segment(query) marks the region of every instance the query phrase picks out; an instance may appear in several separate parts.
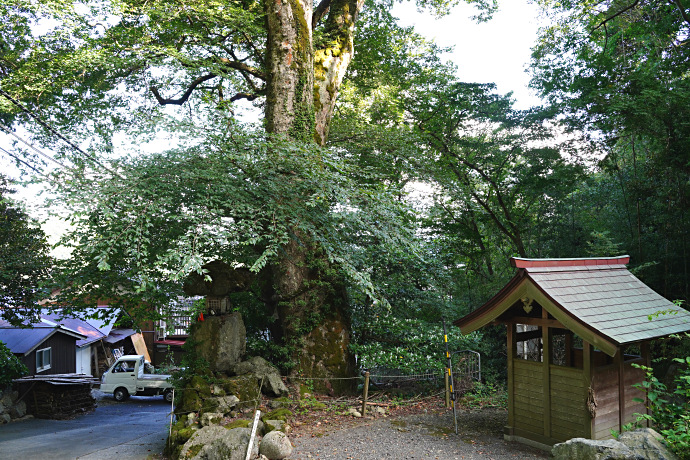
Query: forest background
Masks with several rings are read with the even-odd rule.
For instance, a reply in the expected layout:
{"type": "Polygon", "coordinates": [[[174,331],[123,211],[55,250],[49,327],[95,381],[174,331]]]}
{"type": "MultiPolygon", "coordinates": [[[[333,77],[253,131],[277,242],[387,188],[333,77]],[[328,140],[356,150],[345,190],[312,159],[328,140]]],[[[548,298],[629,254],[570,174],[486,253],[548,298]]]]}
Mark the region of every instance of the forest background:
{"type": "MultiPolygon", "coordinates": [[[[165,305],[182,293],[184,280],[213,260],[223,260],[244,284],[230,298],[247,322],[250,353],[260,353],[287,372],[315,372],[304,367],[314,337],[324,324],[337,327],[343,349],[328,375],[374,365],[410,371],[442,365],[441,318],[454,320],[482,305],[513,275],[509,257],[589,257],[631,254],[631,271],[667,299],[688,301],[688,193],[690,189],[690,12],[681,1],[536,1],[546,18],[531,56],[531,84],[546,104],[526,110],[516,110],[510,94],[498,94],[494,85],[462,82],[454,65],[444,61],[447,51],[396,21],[388,1],[257,2],[247,1],[112,1],[88,2],[4,0],[0,6],[0,123],[20,136],[2,150],[32,180],[48,183],[53,193],[47,208],[58,209],[71,225],[60,244],[72,248],[69,259],[51,260],[34,224],[3,186],[3,266],[0,272],[6,303],[29,313],[49,287],[64,286],[64,300],[77,307],[95,297],[115,299],[140,319],[157,313],[144,305],[165,305]],[[56,167],[21,140],[53,151],[56,167]],[[245,123],[244,111],[262,112],[259,124],[245,123]],[[166,148],[142,153],[142,146],[163,139],[166,148]],[[113,149],[113,139],[128,139],[128,148],[113,149]],[[18,257],[16,247],[35,249],[18,257]]],[[[474,349],[484,353],[488,379],[501,379],[504,362],[502,329],[489,329],[463,338],[451,333],[453,349],[474,349]]],[[[416,6],[441,16],[451,11],[452,2],[419,0],[416,6]]],[[[474,0],[478,21],[489,19],[497,4],[474,0]]],[[[656,355],[674,355],[664,342],[656,355]]]]}

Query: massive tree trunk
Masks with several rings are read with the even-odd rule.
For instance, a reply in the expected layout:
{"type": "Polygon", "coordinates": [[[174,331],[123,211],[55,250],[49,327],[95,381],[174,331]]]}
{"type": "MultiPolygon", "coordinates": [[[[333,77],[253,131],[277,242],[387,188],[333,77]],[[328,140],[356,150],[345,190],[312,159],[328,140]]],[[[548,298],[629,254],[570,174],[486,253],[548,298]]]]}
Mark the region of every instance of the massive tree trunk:
{"type": "Polygon", "coordinates": [[[364,0],[335,0],[329,3],[330,11],[325,24],[325,40],[323,46],[315,52],[314,63],[314,101],[316,129],[315,138],[320,145],[325,145],[328,135],[330,123],[332,117],[339,88],[343,78],[352,59],[354,51],[354,29],[358,14],[363,5],[364,0]]]}
{"type": "MultiPolygon", "coordinates": [[[[265,126],[270,134],[283,135],[299,141],[325,144],[338,88],[352,56],[353,46],[354,20],[362,2],[342,2],[325,4],[331,9],[327,21],[327,48],[315,53],[312,38],[312,27],[321,17],[313,17],[312,2],[297,0],[265,0],[267,28],[267,95],[265,126]]],[[[293,374],[308,378],[315,377],[314,383],[320,390],[339,391],[347,389],[342,380],[319,380],[323,378],[351,376],[354,369],[354,360],[348,348],[350,336],[346,291],[338,270],[330,264],[316,243],[307,235],[295,230],[292,239],[284,248],[279,260],[268,269],[263,278],[264,297],[278,320],[272,336],[291,348],[294,367],[293,374]]],[[[325,12],[323,4],[317,8],[317,14],[322,17],[325,12]]],[[[286,176],[285,181],[299,181],[298,177],[286,176]]]]}

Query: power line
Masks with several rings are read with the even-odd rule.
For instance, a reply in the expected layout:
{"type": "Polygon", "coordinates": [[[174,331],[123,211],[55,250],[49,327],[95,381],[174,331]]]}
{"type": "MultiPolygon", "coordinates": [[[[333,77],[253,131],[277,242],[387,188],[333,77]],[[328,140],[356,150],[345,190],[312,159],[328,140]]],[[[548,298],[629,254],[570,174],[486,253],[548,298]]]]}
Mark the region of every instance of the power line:
{"type": "Polygon", "coordinates": [[[4,124],[0,123],[0,127],[7,133],[11,135],[29,147],[41,156],[55,163],[61,167],[67,169],[72,169],[67,167],[58,161],[38,149],[30,143],[19,136],[8,128],[4,124]]]}
{"type": "Polygon", "coordinates": [[[0,151],[1,151],[13,158],[17,161],[23,164],[37,173],[45,177],[45,174],[19,157],[7,150],[2,147],[0,147],[0,151]]]}
{"type": "Polygon", "coordinates": [[[4,90],[0,89],[0,93],[11,102],[34,119],[41,125],[66,143],[71,147],[93,161],[101,167],[112,174],[122,178],[120,174],[112,170],[103,164],[95,157],[84,151],[45,122],[41,118],[10,95],[4,90]]]}

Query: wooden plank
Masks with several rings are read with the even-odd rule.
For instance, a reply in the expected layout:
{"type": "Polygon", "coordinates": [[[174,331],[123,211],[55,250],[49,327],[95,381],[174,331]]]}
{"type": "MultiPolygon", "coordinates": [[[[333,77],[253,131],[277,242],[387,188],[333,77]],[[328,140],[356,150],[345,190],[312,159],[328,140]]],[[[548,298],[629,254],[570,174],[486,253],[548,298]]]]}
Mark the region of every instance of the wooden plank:
{"type": "Polygon", "coordinates": [[[619,432],[623,431],[624,420],[625,404],[625,369],[624,362],[623,351],[622,347],[618,347],[617,353],[614,358],[615,361],[618,366],[618,370],[619,412],[619,432]]]}
{"type": "Polygon", "coordinates": [[[136,333],[131,336],[132,342],[136,351],[140,355],[144,355],[145,361],[152,362],[143,336],[141,333],[136,333]]]}
{"type": "Polygon", "coordinates": [[[525,429],[535,433],[543,434],[543,423],[541,419],[535,419],[528,416],[524,416],[516,419],[516,423],[515,428],[525,429]]]}
{"type": "Polygon", "coordinates": [[[552,365],[551,364],[550,369],[553,376],[562,376],[568,378],[581,377],[584,372],[580,369],[566,367],[562,366],[552,365]]]}
{"type": "Polygon", "coordinates": [[[535,388],[527,383],[522,382],[514,386],[514,395],[521,395],[526,397],[539,398],[543,398],[543,392],[541,388],[535,388]]]}
{"type": "Polygon", "coordinates": [[[514,383],[514,392],[519,392],[517,391],[523,390],[530,393],[535,394],[543,395],[543,390],[541,387],[541,381],[519,380],[514,383]]]}
{"type": "MultiPolygon", "coordinates": [[[[542,367],[543,389],[544,434],[545,436],[550,437],[551,421],[551,409],[550,386],[550,366],[552,362],[551,331],[547,325],[543,325],[541,328],[542,332],[542,350],[543,358],[542,367]]],[[[548,321],[548,313],[546,309],[542,308],[542,320],[548,321]]]]}
{"type": "Polygon", "coordinates": [[[515,359],[514,364],[516,371],[530,372],[541,368],[541,362],[532,361],[521,359],[515,359]]]}
{"type": "Polygon", "coordinates": [[[501,322],[516,324],[533,325],[545,327],[549,328],[553,328],[568,329],[561,323],[557,320],[553,319],[548,319],[532,317],[519,317],[515,316],[501,322]]]}
{"type": "Polygon", "coordinates": [[[554,423],[552,427],[551,432],[553,437],[559,437],[564,436],[568,439],[576,437],[584,437],[583,424],[582,426],[581,420],[574,420],[571,422],[560,420],[554,420],[554,423]]]}
{"type": "Polygon", "coordinates": [[[540,388],[542,386],[541,369],[535,372],[528,372],[524,370],[519,370],[517,368],[514,374],[516,381],[528,381],[533,384],[537,384],[540,388]]]}
{"type": "Polygon", "coordinates": [[[528,411],[533,413],[540,414],[543,412],[543,408],[537,402],[533,400],[522,400],[516,399],[515,404],[515,412],[522,411],[528,411]]]}
{"type": "Polygon", "coordinates": [[[515,431],[515,435],[519,436],[536,441],[540,443],[548,445],[552,445],[558,442],[557,440],[543,436],[543,434],[516,427],[515,431]]]}
{"type": "MultiPolygon", "coordinates": [[[[592,358],[591,360],[592,347],[590,343],[586,341],[583,341],[583,362],[582,377],[585,384],[582,393],[586,402],[589,397],[589,388],[593,385],[592,380],[592,358]]],[[[586,414],[583,420],[584,432],[584,438],[590,438],[593,436],[593,429],[594,421],[591,417],[589,412],[586,408],[586,414]]]]}
{"type": "Polygon", "coordinates": [[[514,414],[515,410],[514,401],[515,396],[514,393],[514,384],[515,360],[516,352],[515,329],[515,324],[507,324],[507,374],[508,380],[507,384],[508,398],[508,435],[512,434],[514,425],[515,418],[514,414]]]}
{"type": "Polygon", "coordinates": [[[574,395],[578,399],[580,399],[584,387],[581,382],[556,380],[551,382],[551,394],[565,393],[570,397],[574,395]]]}
{"type": "Polygon", "coordinates": [[[570,401],[555,399],[552,398],[551,406],[552,413],[578,414],[581,411],[585,411],[585,405],[584,401],[570,401]]]}

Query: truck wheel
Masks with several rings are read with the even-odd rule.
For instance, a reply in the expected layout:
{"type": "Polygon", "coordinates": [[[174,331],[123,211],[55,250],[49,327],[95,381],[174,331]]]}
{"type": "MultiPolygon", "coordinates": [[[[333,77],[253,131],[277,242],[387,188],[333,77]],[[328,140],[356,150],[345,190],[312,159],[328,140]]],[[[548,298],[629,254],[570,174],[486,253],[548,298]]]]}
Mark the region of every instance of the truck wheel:
{"type": "Polygon", "coordinates": [[[169,390],[165,392],[163,396],[166,402],[172,402],[173,400],[173,392],[170,390],[169,390]]]}
{"type": "Polygon", "coordinates": [[[121,387],[114,390],[113,395],[115,400],[119,402],[126,401],[124,400],[128,399],[129,395],[128,391],[124,388],[121,387]]]}

